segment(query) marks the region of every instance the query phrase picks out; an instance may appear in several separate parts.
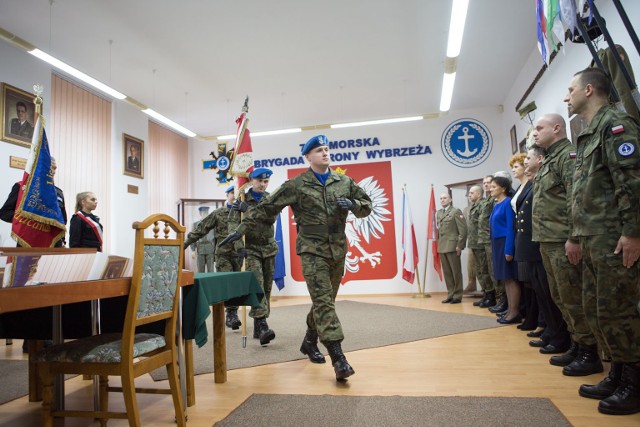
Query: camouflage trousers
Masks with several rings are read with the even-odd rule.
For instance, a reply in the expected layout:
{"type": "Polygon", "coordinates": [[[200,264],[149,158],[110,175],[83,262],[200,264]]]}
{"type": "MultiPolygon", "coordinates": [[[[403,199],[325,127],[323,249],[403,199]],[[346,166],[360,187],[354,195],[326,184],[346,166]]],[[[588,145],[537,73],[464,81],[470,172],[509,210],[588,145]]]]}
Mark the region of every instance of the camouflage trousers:
{"type": "Polygon", "coordinates": [[[268,318],[270,313],[270,298],[273,282],[273,277],[275,266],[275,256],[261,257],[250,253],[245,260],[245,270],[253,272],[264,293],[264,295],[260,302],[260,305],[252,307],[248,315],[253,318],[268,318]]]}
{"type": "MultiPolygon", "coordinates": [[[[241,261],[239,257],[234,253],[226,253],[222,254],[218,254],[216,257],[216,271],[221,272],[228,272],[241,271],[241,261]]],[[[238,306],[227,305],[225,302],[226,311],[237,310],[238,306]]]]}
{"type": "Polygon", "coordinates": [[[540,251],[548,279],[551,296],[562,314],[573,340],[579,344],[588,345],[593,345],[597,343],[596,338],[584,312],[582,297],[583,282],[582,273],[582,262],[576,266],[570,264],[565,254],[565,242],[540,242],[540,251]]]}
{"type": "Polygon", "coordinates": [[[335,309],[335,301],[344,272],[345,259],[343,258],[337,260],[324,258],[313,254],[304,253],[300,255],[302,266],[302,270],[312,302],[312,306],[306,321],[308,328],[317,331],[320,341],[324,344],[329,342],[340,341],[344,339],[342,328],[335,309]]]}
{"type": "Polygon", "coordinates": [[[605,235],[582,237],[580,241],[583,255],[583,299],[586,316],[591,326],[597,333],[598,344],[611,358],[613,362],[626,363],[640,363],[640,314],[638,310],[638,304],[640,300],[640,266],[637,261],[630,269],[623,266],[622,254],[613,255],[619,236],[605,235]]]}
{"type": "Polygon", "coordinates": [[[481,288],[486,292],[494,290],[493,283],[491,277],[489,273],[489,267],[485,250],[483,249],[472,249],[473,253],[474,266],[476,274],[476,279],[481,288]]]}
{"type": "Polygon", "coordinates": [[[492,250],[491,243],[483,243],[486,260],[487,272],[490,280],[488,281],[484,291],[495,291],[496,299],[500,299],[504,294],[504,284],[500,281],[496,281],[494,277],[493,270],[492,250]]]}
{"type": "Polygon", "coordinates": [[[214,272],[214,264],[215,256],[213,253],[201,254],[198,251],[197,260],[197,266],[198,272],[214,272]]]}

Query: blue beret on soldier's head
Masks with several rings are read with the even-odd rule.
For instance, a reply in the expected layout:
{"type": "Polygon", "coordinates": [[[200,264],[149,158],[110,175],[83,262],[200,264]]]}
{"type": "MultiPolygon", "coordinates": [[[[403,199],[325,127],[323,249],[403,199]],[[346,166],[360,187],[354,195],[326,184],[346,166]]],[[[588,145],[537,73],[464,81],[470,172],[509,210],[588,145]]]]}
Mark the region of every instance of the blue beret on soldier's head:
{"type": "Polygon", "coordinates": [[[232,185],[225,190],[225,194],[229,193],[230,192],[234,191],[235,188],[234,185],[232,185]]]}
{"type": "Polygon", "coordinates": [[[303,147],[301,151],[301,155],[305,155],[309,152],[317,147],[321,146],[328,145],[328,140],[326,136],[324,135],[317,135],[308,140],[303,147]]]}
{"type": "Polygon", "coordinates": [[[203,206],[198,208],[200,212],[207,212],[209,211],[209,207],[205,206],[203,206]]]}
{"type": "Polygon", "coordinates": [[[265,168],[257,168],[248,176],[252,179],[269,179],[273,172],[269,169],[265,168]]]}

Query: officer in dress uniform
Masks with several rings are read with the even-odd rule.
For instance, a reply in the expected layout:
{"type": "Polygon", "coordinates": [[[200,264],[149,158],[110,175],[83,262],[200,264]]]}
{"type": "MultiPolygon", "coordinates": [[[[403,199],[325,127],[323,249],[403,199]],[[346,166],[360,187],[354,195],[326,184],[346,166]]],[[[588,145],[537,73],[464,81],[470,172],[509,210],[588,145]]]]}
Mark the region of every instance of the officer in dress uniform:
{"type": "Polygon", "coordinates": [[[452,201],[449,193],[445,193],[440,196],[440,201],[443,209],[438,210],[436,215],[438,232],[437,244],[446,285],[448,292],[447,298],[441,302],[446,303],[456,304],[461,302],[463,291],[463,280],[461,262],[461,254],[465,247],[467,236],[467,223],[461,210],[452,206],[452,201]]]}
{"type": "Polygon", "coordinates": [[[301,151],[310,165],[310,169],[285,183],[248,213],[243,222],[222,244],[236,240],[263,221],[269,219],[273,220],[284,207],[291,206],[298,229],[296,251],[301,259],[303,273],[312,302],[312,307],[307,317],[307,331],[300,349],[314,363],[325,363],[324,357],[317,347],[318,338],[328,348],[337,381],[344,381],[355,372],[344,356],[341,346],[344,336],[340,321],[335,311],[335,301],[344,272],[347,249],[345,226],[350,211],[359,219],[371,214],[372,204],[366,192],[347,176],[331,170],[328,140],[325,135],[318,135],[306,142],[301,151]]]}
{"type": "MultiPolygon", "coordinates": [[[[208,232],[207,234],[196,242],[190,245],[191,248],[197,256],[197,266],[198,272],[212,272],[213,270],[215,255],[215,238],[213,230],[208,232]]],[[[198,208],[200,214],[201,220],[195,222],[191,228],[195,230],[202,219],[208,215],[209,207],[203,206],[198,208]]]]}
{"type": "Polygon", "coordinates": [[[582,385],[579,390],[581,396],[600,400],[598,410],[604,414],[626,415],[640,412],[640,313],[638,305],[640,301],[640,267],[638,261],[640,253],[640,127],[635,119],[609,105],[608,99],[611,89],[611,81],[604,72],[596,68],[588,68],[574,75],[564,99],[571,114],[581,114],[589,125],[578,137],[572,197],[573,235],[579,239],[584,264],[583,275],[583,308],[600,346],[611,356],[611,369],[607,377],[596,385],[582,385]]]}
{"type": "MultiPolygon", "coordinates": [[[[254,273],[264,293],[259,305],[252,307],[248,315],[254,319],[253,338],[258,339],[263,347],[275,338],[275,332],[268,327],[267,319],[270,314],[270,297],[272,288],[275,265],[275,258],[278,248],[274,238],[274,227],[275,217],[272,218],[263,218],[255,227],[251,227],[246,233],[244,242],[240,239],[235,242],[235,250],[239,257],[245,258],[245,269],[254,273]]],[[[229,217],[228,231],[233,231],[241,224],[241,212],[250,212],[269,194],[266,190],[273,172],[266,168],[257,168],[250,175],[252,187],[244,194],[244,202],[237,201],[229,217]]]]}
{"type": "MultiPolygon", "coordinates": [[[[215,210],[199,222],[192,232],[187,235],[184,244],[185,249],[213,231],[217,239],[222,240],[228,235],[228,219],[235,199],[234,186],[230,186],[225,191],[227,200],[225,205],[215,210]]],[[[216,271],[221,272],[241,271],[241,261],[232,247],[227,246],[225,247],[217,247],[215,251],[215,261],[216,271]]],[[[238,317],[237,313],[238,307],[225,304],[226,312],[226,326],[236,331],[241,326],[241,322],[238,317]]]]}

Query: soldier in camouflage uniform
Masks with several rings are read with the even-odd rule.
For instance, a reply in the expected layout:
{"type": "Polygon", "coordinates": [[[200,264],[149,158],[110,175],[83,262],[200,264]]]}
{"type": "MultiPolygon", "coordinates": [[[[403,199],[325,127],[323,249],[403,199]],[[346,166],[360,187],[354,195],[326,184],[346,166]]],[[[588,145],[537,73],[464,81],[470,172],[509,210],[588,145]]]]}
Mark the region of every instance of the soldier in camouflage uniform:
{"type": "MultiPolygon", "coordinates": [[[[257,307],[253,306],[249,314],[254,320],[253,337],[258,340],[263,347],[275,338],[275,332],[268,327],[267,319],[270,314],[270,300],[275,264],[275,257],[278,251],[278,247],[274,238],[275,216],[270,218],[262,218],[253,226],[247,229],[244,243],[241,238],[235,242],[235,248],[238,255],[245,258],[245,270],[253,272],[265,294],[257,307]]],[[[250,175],[252,188],[244,194],[244,201],[236,203],[229,218],[229,232],[234,231],[241,223],[241,212],[251,212],[269,194],[266,190],[273,171],[266,168],[257,168],[250,175]]]]}
{"type": "Polygon", "coordinates": [[[638,261],[640,254],[640,129],[636,120],[609,105],[608,98],[612,85],[607,75],[598,68],[589,68],[578,73],[573,77],[564,101],[568,103],[569,113],[582,114],[589,126],[578,136],[576,164],[573,185],[573,235],[579,238],[585,267],[583,271],[583,304],[586,315],[593,329],[597,329],[598,344],[607,350],[612,360],[611,370],[608,376],[597,385],[582,385],[579,390],[582,396],[601,400],[597,409],[603,413],[621,415],[640,412],[640,313],[638,309],[640,298],[640,269],[638,261]]]}
{"type": "MultiPolygon", "coordinates": [[[[198,241],[212,231],[220,241],[228,235],[228,220],[232,205],[235,200],[234,190],[234,186],[230,186],[226,191],[227,202],[226,205],[215,210],[198,223],[197,227],[187,235],[184,244],[185,249],[193,243],[198,241]]],[[[218,247],[216,250],[216,259],[215,264],[217,272],[232,272],[241,270],[241,261],[235,252],[232,247],[218,247]]],[[[238,306],[225,305],[226,309],[226,320],[225,324],[233,330],[237,330],[241,326],[241,322],[237,314],[238,306]]]]}
{"type": "MultiPolygon", "coordinates": [[[[198,272],[214,272],[215,248],[215,234],[211,231],[197,241],[190,245],[193,255],[197,257],[197,266],[198,272]]],[[[195,230],[200,222],[208,215],[209,207],[203,206],[198,209],[201,216],[201,220],[195,222],[192,227],[192,230],[195,230]]]]}
{"type": "Polygon", "coordinates": [[[486,286],[487,282],[491,280],[488,276],[488,268],[482,264],[486,264],[486,255],[484,251],[484,246],[478,242],[478,226],[480,210],[483,200],[483,192],[482,187],[478,185],[474,185],[469,190],[469,198],[470,204],[467,220],[468,225],[467,242],[467,247],[472,251],[473,257],[474,270],[476,274],[476,281],[484,292],[483,298],[473,303],[475,306],[479,306],[487,296],[486,286]]]}
{"type": "Polygon", "coordinates": [[[310,139],[302,148],[302,153],[310,164],[310,169],[285,183],[249,213],[240,227],[225,240],[232,241],[256,226],[260,221],[275,217],[285,206],[291,206],[298,229],[296,252],[301,257],[302,269],[312,302],[312,307],[307,317],[307,332],[300,349],[313,363],[324,363],[324,358],[317,348],[317,338],[328,348],[337,380],[342,381],[355,373],[342,352],[341,343],[344,337],[340,322],[335,310],[335,300],[344,272],[347,247],[345,225],[350,210],[358,219],[371,214],[372,206],[370,198],[351,178],[331,170],[328,141],[323,134],[310,139]]]}
{"type": "Polygon", "coordinates": [[[570,376],[585,376],[603,371],[594,334],[594,328],[590,327],[582,306],[582,271],[581,252],[577,239],[572,235],[571,205],[572,201],[571,196],[575,163],[575,148],[566,137],[566,126],[564,118],[557,114],[548,114],[541,117],[536,123],[533,135],[537,145],[548,151],[535,180],[532,216],[533,220],[532,237],[533,241],[539,242],[543,263],[546,271],[552,298],[561,312],[571,335],[572,343],[569,349],[556,347],[551,344],[544,345],[540,351],[545,354],[566,352],[561,356],[552,358],[549,363],[563,367],[562,374],[570,376]]]}
{"type": "Polygon", "coordinates": [[[478,267],[478,275],[483,278],[484,282],[485,298],[480,302],[479,307],[492,309],[501,308],[497,311],[504,311],[507,307],[506,297],[504,295],[504,288],[494,279],[493,270],[492,254],[490,236],[490,216],[496,201],[490,194],[490,186],[494,178],[490,175],[483,178],[483,189],[485,193],[485,197],[481,199],[478,205],[478,235],[477,242],[480,247],[481,245],[484,251],[478,251],[477,258],[479,260],[478,267]],[[499,299],[501,304],[496,304],[499,299]]]}

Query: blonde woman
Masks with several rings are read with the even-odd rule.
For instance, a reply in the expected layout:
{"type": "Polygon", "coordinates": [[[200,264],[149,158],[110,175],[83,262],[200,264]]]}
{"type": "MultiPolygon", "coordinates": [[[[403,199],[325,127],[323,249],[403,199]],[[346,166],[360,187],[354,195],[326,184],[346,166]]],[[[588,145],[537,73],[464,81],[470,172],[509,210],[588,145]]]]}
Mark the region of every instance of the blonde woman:
{"type": "Polygon", "coordinates": [[[87,248],[95,248],[101,252],[103,239],[103,227],[99,221],[99,217],[92,213],[96,208],[98,203],[97,198],[93,192],[82,192],[77,194],[75,212],[70,221],[70,247],[87,248]]]}

